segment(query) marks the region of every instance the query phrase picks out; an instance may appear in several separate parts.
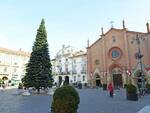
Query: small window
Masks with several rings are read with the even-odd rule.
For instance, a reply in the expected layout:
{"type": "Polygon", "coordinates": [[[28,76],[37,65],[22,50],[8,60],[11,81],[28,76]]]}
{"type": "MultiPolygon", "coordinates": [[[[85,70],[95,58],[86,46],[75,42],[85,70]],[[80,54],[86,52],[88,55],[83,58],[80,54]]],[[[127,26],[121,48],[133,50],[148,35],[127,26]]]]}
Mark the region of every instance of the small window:
{"type": "Polygon", "coordinates": [[[22,69],[24,70],[21,72],[25,73],[26,71],[26,69],[22,69]]]}
{"type": "Polygon", "coordinates": [[[116,37],[114,36],[112,36],[112,41],[115,42],[116,42],[116,37]]]}
{"type": "Polygon", "coordinates": [[[14,74],[11,76],[17,77],[19,75],[14,75],[14,74]]]}
{"type": "Polygon", "coordinates": [[[5,67],[4,70],[4,72],[7,72],[7,67],[5,67]]]}
{"type": "Polygon", "coordinates": [[[17,71],[16,67],[15,69],[14,67],[14,73],[18,72],[17,71]]]}
{"type": "Polygon", "coordinates": [[[98,65],[99,65],[99,60],[95,60],[95,64],[98,65]]]}
{"type": "Polygon", "coordinates": [[[85,76],[84,75],[82,79],[83,79],[84,82],[85,80],[85,76]]]}
{"type": "Polygon", "coordinates": [[[14,62],[14,65],[17,65],[17,62],[14,62]]]}
{"type": "Polygon", "coordinates": [[[74,76],[74,80],[76,83],[76,76],[74,76]]]}
{"type": "Polygon", "coordinates": [[[26,59],[24,56],[23,61],[27,61],[27,57],[26,59]]]}
{"type": "Polygon", "coordinates": [[[26,75],[21,75],[21,80],[24,76],[26,75]]]}

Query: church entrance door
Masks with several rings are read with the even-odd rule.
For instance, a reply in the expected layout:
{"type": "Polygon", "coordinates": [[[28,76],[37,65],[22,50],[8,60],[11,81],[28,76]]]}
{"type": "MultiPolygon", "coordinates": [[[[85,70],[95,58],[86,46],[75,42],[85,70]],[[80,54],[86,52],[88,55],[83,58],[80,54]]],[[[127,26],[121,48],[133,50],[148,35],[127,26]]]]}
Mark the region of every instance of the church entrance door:
{"type": "Polygon", "coordinates": [[[113,74],[113,80],[114,88],[119,88],[123,86],[122,75],[120,74],[113,74]]]}

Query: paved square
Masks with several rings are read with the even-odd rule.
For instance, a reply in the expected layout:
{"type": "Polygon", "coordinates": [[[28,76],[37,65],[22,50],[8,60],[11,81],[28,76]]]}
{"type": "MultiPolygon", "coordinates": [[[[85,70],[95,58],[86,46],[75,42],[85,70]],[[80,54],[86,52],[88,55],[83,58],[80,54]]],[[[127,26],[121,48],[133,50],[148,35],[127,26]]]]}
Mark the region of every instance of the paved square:
{"type": "Polygon", "coordinates": [[[139,101],[127,101],[126,98],[126,93],[125,89],[117,90],[115,90],[115,94],[114,98],[110,98],[108,94],[108,91],[104,91],[101,89],[88,89],[79,91],[80,93],[80,97],[81,101],[79,109],[79,113],[135,113],[145,106],[146,105],[150,104],[150,95],[145,95],[145,97],[144,98],[140,98],[139,101]]]}
{"type": "MultiPolygon", "coordinates": [[[[78,90],[78,91],[80,95],[80,103],[78,111],[80,113],[136,113],[145,106],[150,104],[150,95],[145,95],[144,98],[140,98],[139,101],[127,101],[126,98],[126,93],[124,89],[119,90],[115,90],[115,94],[114,98],[110,98],[107,91],[103,91],[102,89],[81,89],[83,90],[78,90]]],[[[0,113],[48,113],[52,101],[52,97],[48,95],[33,95],[29,96],[13,95],[11,94],[15,91],[13,90],[8,90],[6,91],[0,91],[0,113]]]]}

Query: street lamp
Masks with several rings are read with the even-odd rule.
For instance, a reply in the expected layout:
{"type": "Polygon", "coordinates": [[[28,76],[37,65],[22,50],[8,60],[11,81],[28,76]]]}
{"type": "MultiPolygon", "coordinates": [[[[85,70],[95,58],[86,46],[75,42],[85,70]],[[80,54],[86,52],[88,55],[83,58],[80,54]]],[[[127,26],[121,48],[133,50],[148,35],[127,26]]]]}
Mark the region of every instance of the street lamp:
{"type": "Polygon", "coordinates": [[[134,40],[136,41],[137,45],[138,52],[135,54],[135,58],[139,60],[140,68],[140,72],[141,86],[141,92],[143,95],[144,87],[144,83],[145,83],[143,71],[142,64],[142,60],[143,54],[141,52],[141,48],[140,50],[141,46],[141,40],[144,40],[144,38],[138,36],[140,35],[137,34],[135,39],[134,40]]]}

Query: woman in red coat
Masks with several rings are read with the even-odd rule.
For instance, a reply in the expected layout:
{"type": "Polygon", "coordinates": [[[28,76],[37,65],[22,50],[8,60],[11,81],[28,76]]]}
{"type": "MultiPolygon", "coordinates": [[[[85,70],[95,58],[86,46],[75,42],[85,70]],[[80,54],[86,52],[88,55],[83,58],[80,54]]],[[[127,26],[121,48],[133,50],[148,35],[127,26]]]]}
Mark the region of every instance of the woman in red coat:
{"type": "Polygon", "coordinates": [[[108,90],[109,90],[110,97],[113,97],[114,89],[112,84],[111,82],[108,86],[108,90]]]}

